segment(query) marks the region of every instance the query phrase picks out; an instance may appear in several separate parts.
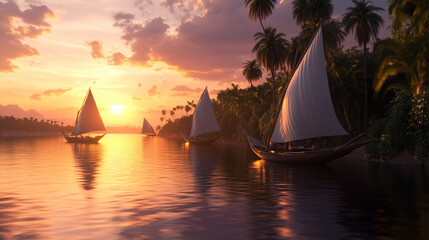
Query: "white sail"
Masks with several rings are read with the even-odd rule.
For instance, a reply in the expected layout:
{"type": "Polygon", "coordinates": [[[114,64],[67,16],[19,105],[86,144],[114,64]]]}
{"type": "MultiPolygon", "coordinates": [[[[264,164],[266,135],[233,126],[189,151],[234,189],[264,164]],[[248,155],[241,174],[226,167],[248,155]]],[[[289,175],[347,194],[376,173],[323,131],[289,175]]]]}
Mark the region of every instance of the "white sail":
{"type": "Polygon", "coordinates": [[[206,87],[195,109],[193,119],[192,125],[189,137],[195,137],[203,134],[220,131],[213,109],[211,100],[206,87]]]}
{"type": "Polygon", "coordinates": [[[142,129],[141,133],[144,134],[155,134],[155,132],[153,128],[150,123],[145,119],[147,118],[144,118],[142,129]]]}
{"type": "Polygon", "coordinates": [[[326,136],[346,135],[348,134],[341,125],[335,113],[330,94],[325,63],[322,32],[320,28],[316,34],[310,46],[297,69],[293,75],[283,100],[282,106],[271,140],[273,143],[287,142],[304,139],[326,136]]]}
{"type": "Polygon", "coordinates": [[[72,132],[73,136],[95,131],[105,131],[105,127],[100,115],[96,104],[91,91],[90,88],[83,105],[78,115],[78,118],[76,122],[76,125],[72,132]]]}

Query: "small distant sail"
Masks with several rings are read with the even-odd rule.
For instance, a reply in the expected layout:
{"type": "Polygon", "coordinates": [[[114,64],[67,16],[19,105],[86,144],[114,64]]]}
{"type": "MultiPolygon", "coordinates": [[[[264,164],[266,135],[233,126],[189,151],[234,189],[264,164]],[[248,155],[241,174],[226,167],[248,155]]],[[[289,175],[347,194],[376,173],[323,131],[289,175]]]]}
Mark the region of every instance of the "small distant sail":
{"type": "Polygon", "coordinates": [[[192,125],[189,137],[195,137],[203,134],[215,132],[219,132],[220,130],[213,110],[212,103],[210,98],[206,87],[196,107],[194,112],[192,125]]]}
{"type": "Polygon", "coordinates": [[[335,113],[330,94],[326,69],[321,28],[320,27],[310,46],[297,69],[293,75],[283,100],[282,107],[270,142],[278,143],[325,136],[349,135],[341,125],[335,113]]]}
{"type": "Polygon", "coordinates": [[[143,125],[142,129],[141,134],[154,135],[155,135],[155,132],[153,128],[150,123],[145,119],[147,118],[144,118],[143,125]]]}
{"type": "Polygon", "coordinates": [[[76,125],[72,132],[72,136],[80,135],[85,133],[97,131],[106,131],[105,127],[100,115],[95,101],[92,94],[91,90],[89,89],[88,93],[84,101],[84,103],[80,110],[76,121],[76,125]]]}

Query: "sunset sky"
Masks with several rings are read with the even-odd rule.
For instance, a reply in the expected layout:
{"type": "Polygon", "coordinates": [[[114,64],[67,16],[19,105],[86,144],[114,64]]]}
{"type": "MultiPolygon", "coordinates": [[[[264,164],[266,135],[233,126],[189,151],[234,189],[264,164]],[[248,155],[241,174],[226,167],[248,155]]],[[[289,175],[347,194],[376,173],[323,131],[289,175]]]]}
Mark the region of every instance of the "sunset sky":
{"type": "MultiPolygon", "coordinates": [[[[203,89],[208,86],[211,97],[215,99],[217,91],[229,87],[231,83],[239,83],[241,87],[249,86],[242,74],[242,63],[255,57],[251,52],[254,43],[253,34],[261,30],[260,25],[248,18],[244,0],[47,0],[0,1],[0,105],[16,104],[25,110],[34,109],[49,119],[74,119],[90,86],[106,126],[119,125],[141,126],[144,117],[148,118],[152,125],[159,125],[160,110],[168,110],[177,105],[185,105],[187,100],[197,101],[203,89]]],[[[299,29],[292,17],[290,0],[282,0],[277,4],[273,14],[264,24],[275,27],[289,39],[299,33],[299,29]]],[[[352,6],[351,0],[334,0],[334,18],[341,18],[347,7],[352,6]]],[[[383,38],[390,36],[386,28],[390,23],[387,10],[380,13],[386,21],[378,37],[383,38]]],[[[387,0],[373,0],[375,5],[387,9],[387,0]]],[[[349,36],[344,44],[348,47],[356,44],[353,36],[349,36]]]]}

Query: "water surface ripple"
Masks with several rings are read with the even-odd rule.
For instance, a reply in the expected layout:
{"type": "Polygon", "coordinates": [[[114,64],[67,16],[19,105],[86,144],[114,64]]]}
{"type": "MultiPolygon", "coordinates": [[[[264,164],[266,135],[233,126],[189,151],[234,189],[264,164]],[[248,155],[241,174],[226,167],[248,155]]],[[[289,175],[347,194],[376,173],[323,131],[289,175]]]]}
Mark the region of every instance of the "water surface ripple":
{"type": "Polygon", "coordinates": [[[61,137],[31,138],[0,138],[0,239],[267,239],[429,239],[429,168],[406,165],[393,166],[347,161],[315,166],[291,166],[259,160],[246,149],[235,145],[185,145],[183,141],[158,137],[111,134],[104,137],[99,144],[67,144],[61,137]]]}

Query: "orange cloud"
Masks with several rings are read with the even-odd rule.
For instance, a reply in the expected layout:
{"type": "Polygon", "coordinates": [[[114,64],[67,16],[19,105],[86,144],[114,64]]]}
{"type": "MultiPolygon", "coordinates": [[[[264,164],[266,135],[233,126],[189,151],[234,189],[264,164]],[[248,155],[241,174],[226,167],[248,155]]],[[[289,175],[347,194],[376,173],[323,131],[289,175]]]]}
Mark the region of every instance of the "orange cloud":
{"type": "Polygon", "coordinates": [[[119,52],[113,53],[112,55],[105,57],[104,53],[103,52],[103,45],[101,41],[93,40],[94,41],[89,41],[85,44],[91,48],[91,55],[93,59],[106,59],[108,65],[122,65],[128,62],[128,58],[123,54],[119,52]]]}
{"type": "Polygon", "coordinates": [[[189,92],[201,92],[202,90],[201,88],[197,88],[193,89],[188,87],[184,85],[178,85],[174,87],[170,90],[173,91],[189,92]]]}
{"type": "Polygon", "coordinates": [[[122,65],[128,62],[128,58],[126,56],[119,52],[115,52],[117,53],[114,53],[110,56],[107,59],[109,65],[122,65]]]}
{"type": "Polygon", "coordinates": [[[188,96],[192,94],[193,93],[198,93],[202,92],[202,89],[200,88],[195,88],[193,89],[188,87],[184,85],[178,85],[174,87],[170,90],[174,92],[172,95],[173,96],[188,96]]]}
{"type": "Polygon", "coordinates": [[[95,41],[90,41],[86,42],[86,45],[90,47],[91,47],[91,54],[92,58],[96,59],[100,58],[104,58],[104,55],[102,51],[102,42],[93,40],[95,41]]]}
{"type": "Polygon", "coordinates": [[[158,88],[158,86],[157,85],[153,85],[147,92],[148,96],[153,96],[161,93],[159,91],[158,88]]]}
{"type": "Polygon", "coordinates": [[[30,96],[30,99],[37,100],[42,100],[41,95],[40,93],[36,93],[38,94],[34,94],[30,96]]]}
{"type": "Polygon", "coordinates": [[[131,98],[136,101],[142,101],[143,99],[144,98],[136,97],[131,98]]]}
{"type": "Polygon", "coordinates": [[[67,92],[71,90],[71,88],[67,89],[52,89],[44,91],[43,94],[45,96],[58,96],[62,95],[67,92]]]}
{"type": "Polygon", "coordinates": [[[42,96],[60,96],[71,90],[71,88],[69,89],[52,89],[46,90],[41,93],[37,93],[30,96],[30,99],[37,100],[42,100],[42,96]]]}
{"type": "Polygon", "coordinates": [[[217,95],[220,90],[211,90],[210,93],[210,95],[217,95]]]}
{"type": "Polygon", "coordinates": [[[39,51],[28,45],[21,42],[25,38],[35,38],[40,36],[43,34],[51,31],[51,25],[46,22],[46,19],[55,17],[55,14],[45,5],[40,6],[30,5],[28,9],[21,11],[15,1],[11,0],[5,2],[0,2],[0,72],[11,72],[18,67],[12,63],[14,59],[30,56],[39,55],[39,51]],[[15,19],[21,20],[24,23],[20,26],[16,26],[17,22],[15,19]]]}

